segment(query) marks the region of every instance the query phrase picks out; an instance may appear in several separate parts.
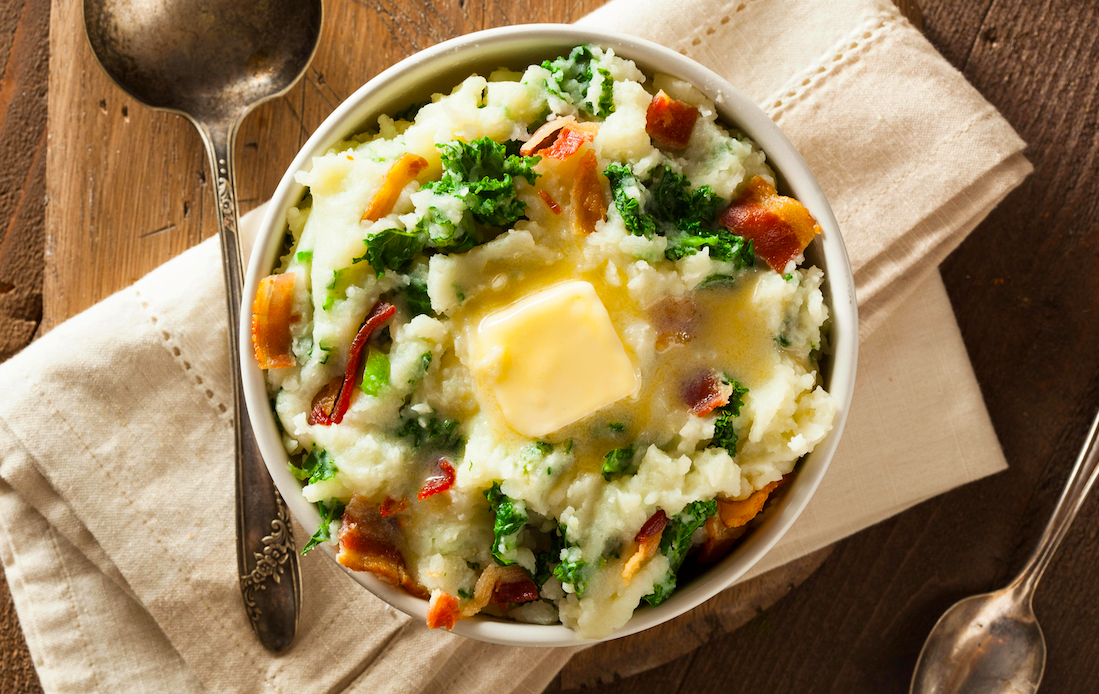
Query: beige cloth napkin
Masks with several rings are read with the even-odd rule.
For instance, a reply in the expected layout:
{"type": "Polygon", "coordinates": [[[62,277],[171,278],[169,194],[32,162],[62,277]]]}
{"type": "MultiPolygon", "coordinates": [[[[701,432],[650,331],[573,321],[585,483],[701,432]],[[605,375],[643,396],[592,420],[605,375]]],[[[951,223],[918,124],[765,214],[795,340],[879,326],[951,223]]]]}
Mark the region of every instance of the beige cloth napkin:
{"type": "MultiPolygon", "coordinates": [[[[251,637],[236,584],[232,496],[230,391],[220,272],[215,242],[208,240],[43,337],[0,369],[0,556],[45,691],[424,692],[541,691],[573,650],[494,647],[427,629],[368,594],[318,552],[303,558],[304,607],[296,646],[285,656],[271,656],[251,637]]],[[[724,75],[766,108],[808,159],[835,208],[855,266],[864,336],[853,411],[832,468],[806,512],[756,573],[837,540],[946,489],[1005,467],[935,265],[1029,172],[1018,136],[885,0],[804,3],[799,0],[682,1],[671,7],[654,0],[616,0],[583,21],[639,34],[683,51],[724,75]]]]}

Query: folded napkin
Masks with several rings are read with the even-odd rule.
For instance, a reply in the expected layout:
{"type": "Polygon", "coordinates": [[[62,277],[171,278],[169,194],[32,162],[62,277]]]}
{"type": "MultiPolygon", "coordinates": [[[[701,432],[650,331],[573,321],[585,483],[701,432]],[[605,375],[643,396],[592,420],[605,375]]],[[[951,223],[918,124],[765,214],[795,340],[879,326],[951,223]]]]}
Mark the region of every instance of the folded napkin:
{"type": "MultiPolygon", "coordinates": [[[[54,330],[0,368],[0,558],[45,691],[324,691],[403,692],[540,691],[576,649],[530,649],[493,646],[430,630],[373,597],[317,552],[302,559],[304,605],[297,642],[283,657],[267,653],[251,635],[236,583],[230,393],[223,292],[215,242],[210,239],[54,330]]],[[[660,0],[616,0],[582,21],[641,35],[682,51],[713,68],[764,106],[804,154],[832,202],[852,255],[863,323],[859,379],[847,430],[831,470],[804,515],[754,573],[817,549],[933,495],[1005,467],[935,265],[1031,170],[1021,154],[1023,143],[993,110],[885,0],[804,3],[797,0],[682,0],[671,13],[660,0]]]]}

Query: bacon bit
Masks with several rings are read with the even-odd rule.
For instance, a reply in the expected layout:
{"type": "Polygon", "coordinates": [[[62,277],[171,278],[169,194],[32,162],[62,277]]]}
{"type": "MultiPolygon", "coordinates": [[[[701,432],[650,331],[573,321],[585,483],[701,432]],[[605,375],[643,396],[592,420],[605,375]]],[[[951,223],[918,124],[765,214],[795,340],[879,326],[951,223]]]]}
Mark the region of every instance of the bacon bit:
{"type": "Polygon", "coordinates": [[[562,214],[562,208],[551,196],[546,190],[539,190],[537,194],[547,206],[553,214],[558,215],[562,214]]]}
{"type": "Polygon", "coordinates": [[[260,281],[253,304],[253,310],[251,331],[255,356],[261,369],[282,368],[294,366],[296,362],[292,350],[292,340],[290,326],[298,317],[292,315],[293,292],[295,273],[282,273],[267,276],[260,281]]]}
{"type": "Polygon", "coordinates": [[[718,516],[713,516],[706,520],[705,526],[707,537],[703,546],[698,555],[698,560],[703,563],[714,563],[727,555],[735,543],[747,530],[747,525],[734,528],[726,528],[718,516]]]}
{"type": "Polygon", "coordinates": [[[341,423],[350,405],[351,397],[355,389],[354,384],[358,376],[363,350],[371,334],[395,313],[395,306],[379,300],[372,308],[350,346],[347,366],[333,405],[329,408],[317,410],[318,397],[332,386],[331,381],[313,400],[314,407],[310,414],[311,424],[331,425],[341,423]]]}
{"type": "Polygon", "coordinates": [[[346,505],[339,534],[339,551],[337,558],[340,564],[354,571],[368,571],[390,585],[402,587],[416,597],[428,598],[427,593],[412,577],[398,548],[401,541],[400,532],[392,523],[381,516],[378,508],[361,496],[355,495],[346,505]]]}
{"type": "Polygon", "coordinates": [[[436,629],[444,626],[449,632],[462,616],[458,599],[436,588],[432,591],[427,613],[426,622],[428,628],[436,629]]]}
{"type": "Polygon", "coordinates": [[[732,385],[725,382],[713,372],[702,372],[696,374],[681,387],[681,395],[691,413],[701,417],[728,403],[733,390],[732,385]]]}
{"type": "Polygon", "coordinates": [[[343,381],[343,376],[338,376],[323,387],[314,397],[311,404],[311,409],[307,416],[307,422],[311,425],[327,425],[331,423],[331,415],[341,389],[343,381]]]}
{"type": "Polygon", "coordinates": [[[658,510],[653,516],[649,518],[636,535],[635,540],[638,544],[638,548],[627,562],[622,571],[623,582],[628,585],[644,563],[653,557],[659,549],[662,533],[668,522],[668,518],[663,510],[658,510]]]}
{"type": "Polygon", "coordinates": [[[451,463],[444,458],[437,462],[437,470],[432,476],[428,477],[421,489],[418,493],[417,498],[421,501],[429,497],[449,490],[453,485],[455,481],[455,471],[451,463]]]}
{"type": "Polygon", "coordinates": [[[558,118],[547,122],[541,126],[531,135],[530,139],[520,147],[520,155],[525,156],[530,156],[540,150],[553,144],[560,130],[571,122],[576,122],[572,116],[558,118]]]}
{"type": "Polygon", "coordinates": [[[552,146],[540,152],[547,157],[562,161],[577,152],[584,143],[592,141],[599,130],[597,125],[594,130],[588,127],[579,127],[590,125],[580,123],[564,127],[559,133],[552,146]]]}
{"type": "Polygon", "coordinates": [[[672,149],[681,149],[687,146],[699,113],[696,107],[673,98],[660,90],[650,103],[646,115],[646,131],[657,145],[672,149]]]}
{"type": "Polygon", "coordinates": [[[661,352],[671,344],[683,344],[690,342],[701,318],[701,313],[690,295],[682,297],[667,297],[653,304],[648,310],[649,317],[657,332],[656,349],[661,352]]]}
{"type": "Polygon", "coordinates": [[[571,199],[574,217],[574,226],[577,231],[587,234],[593,233],[597,223],[605,218],[607,211],[596,155],[591,150],[583,155],[578,164],[574,176],[571,199]]]}
{"type": "Polygon", "coordinates": [[[362,221],[376,221],[389,214],[392,210],[404,188],[420,174],[428,165],[427,160],[415,154],[405,153],[386,172],[381,188],[374,196],[362,217],[362,221]]]}
{"type": "Polygon", "coordinates": [[[408,508],[409,502],[405,499],[397,499],[387,496],[380,505],[379,510],[379,514],[383,517],[387,517],[392,516],[408,508]]]}
{"type": "Polygon", "coordinates": [[[726,528],[737,528],[745,525],[755,517],[762,509],[770,493],[780,485],[783,479],[770,483],[743,500],[735,501],[717,500],[718,515],[726,528]]]}
{"type": "Polygon", "coordinates": [[[491,603],[502,606],[513,603],[529,602],[538,599],[539,594],[537,586],[522,567],[517,565],[501,566],[494,563],[485,568],[475,586],[473,599],[461,610],[461,617],[469,617],[475,615],[491,603]]]}
{"type": "Polygon", "coordinates": [[[773,186],[759,175],[750,181],[741,197],[722,214],[720,221],[727,229],[753,242],[755,253],[764,259],[776,272],[783,273],[790,262],[796,261],[816,235],[821,233],[820,226],[803,205],[793,198],[779,195],[773,186]]]}

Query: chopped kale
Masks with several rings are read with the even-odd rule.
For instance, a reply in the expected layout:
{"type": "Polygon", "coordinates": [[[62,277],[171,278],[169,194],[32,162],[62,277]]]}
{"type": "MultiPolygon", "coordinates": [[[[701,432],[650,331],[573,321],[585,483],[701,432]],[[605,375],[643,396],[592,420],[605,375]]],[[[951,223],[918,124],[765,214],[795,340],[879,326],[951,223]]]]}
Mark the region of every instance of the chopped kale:
{"type": "Polygon", "coordinates": [[[579,597],[584,594],[591,573],[587,562],[579,559],[580,553],[578,548],[566,546],[561,552],[561,561],[553,570],[553,575],[559,579],[561,583],[571,585],[575,594],[579,597]]]}
{"type": "Polygon", "coordinates": [[[716,410],[717,418],[715,425],[715,434],[709,446],[724,448],[731,455],[735,455],[738,441],[738,436],[734,424],[734,420],[738,416],[743,403],[744,396],[748,393],[748,389],[734,380],[727,379],[732,386],[733,390],[728,403],[716,410]]]}
{"type": "Polygon", "coordinates": [[[521,530],[526,526],[527,516],[524,503],[510,498],[501,491],[499,482],[494,482],[491,488],[483,492],[494,514],[494,540],[491,553],[497,563],[505,566],[514,564],[516,560],[515,556],[518,548],[518,537],[521,530]]]}
{"type": "Polygon", "coordinates": [[[430,298],[428,294],[426,279],[416,277],[412,277],[408,286],[405,291],[405,297],[410,317],[414,317],[420,315],[434,316],[435,314],[431,306],[430,298]]]}
{"type": "Polygon", "coordinates": [[[538,176],[532,168],[541,158],[507,155],[505,146],[485,137],[467,144],[459,141],[437,144],[443,162],[443,173],[440,180],[427,183],[422,188],[460,198],[476,221],[487,226],[509,227],[524,215],[526,203],[516,198],[514,177],[523,177],[532,185],[538,176]]]}
{"type": "Polygon", "coordinates": [[[684,175],[677,173],[665,165],[654,170],[652,179],[648,185],[650,196],[645,206],[645,212],[664,225],[678,228],[682,230],[695,229],[702,225],[711,223],[715,216],[720,199],[707,184],[691,191],[690,183],[684,175]]]}
{"type": "Polygon", "coordinates": [[[344,504],[335,499],[331,499],[327,502],[318,502],[316,504],[321,516],[321,523],[316,531],[302,550],[300,554],[304,555],[321,543],[331,539],[330,523],[343,516],[344,504]]]}
{"type": "Polygon", "coordinates": [[[629,471],[632,466],[634,454],[634,447],[631,445],[621,448],[615,449],[607,453],[604,457],[602,465],[602,475],[606,481],[611,481],[611,479],[629,471]]]}
{"type": "Polygon", "coordinates": [[[463,589],[459,588],[457,592],[459,598],[466,599],[472,599],[475,595],[470,591],[463,589]]]}
{"type": "Polygon", "coordinates": [[[652,217],[642,212],[639,199],[631,195],[629,191],[634,190],[639,194],[643,187],[628,166],[616,163],[610,165],[604,172],[610,183],[613,201],[620,215],[623,219],[626,228],[632,235],[643,236],[652,236],[655,231],[655,223],[652,217]]]}
{"type": "Polygon", "coordinates": [[[785,348],[790,347],[791,343],[789,339],[784,335],[779,335],[774,338],[774,340],[780,347],[785,348]]]}
{"type": "Polygon", "coordinates": [[[371,347],[365,363],[359,387],[362,392],[368,395],[375,396],[379,395],[390,383],[389,375],[390,371],[390,362],[388,354],[376,348],[371,347]]]}
{"type": "Polygon", "coordinates": [[[551,73],[551,78],[547,82],[547,89],[552,93],[571,102],[579,108],[597,117],[604,118],[614,111],[613,94],[613,79],[606,68],[593,67],[595,57],[589,46],[578,46],[572,50],[567,57],[560,57],[552,61],[543,62],[542,67],[551,73]],[[592,82],[596,74],[600,75],[601,79],[597,100],[593,103],[589,96],[592,82]]]}
{"type": "Polygon", "coordinates": [[[433,360],[433,356],[431,352],[426,352],[421,355],[420,360],[419,367],[416,372],[408,380],[408,385],[413,385],[418,383],[423,380],[427,373],[433,360]]]}
{"type": "Polygon", "coordinates": [[[300,262],[308,262],[312,260],[313,250],[307,251],[300,251],[296,253],[296,259],[300,262]]]}
{"type": "Polygon", "coordinates": [[[303,461],[301,467],[290,465],[290,470],[296,478],[309,484],[333,478],[338,471],[333,458],[325,449],[314,448],[303,461]]]}
{"type": "Polygon", "coordinates": [[[621,422],[613,422],[608,425],[608,427],[612,432],[619,433],[624,432],[626,428],[625,424],[621,422]]]}
{"type": "Polygon", "coordinates": [[[414,447],[418,449],[425,448],[447,452],[457,452],[463,447],[465,442],[459,431],[459,424],[456,420],[442,419],[432,416],[423,423],[420,417],[414,416],[404,420],[401,426],[396,432],[397,436],[403,438],[411,438],[414,447]]]}
{"type": "Polygon", "coordinates": [[[398,272],[405,272],[416,255],[423,251],[425,244],[423,237],[414,231],[410,232],[391,227],[374,234],[363,240],[367,247],[366,253],[355,260],[356,262],[366,259],[374,270],[377,276],[382,276],[387,268],[398,272]]]}
{"type": "Polygon", "coordinates": [[[464,214],[457,224],[437,208],[432,205],[415,225],[414,231],[427,241],[427,245],[433,248],[450,252],[461,252],[477,246],[481,241],[470,216],[464,214]]]}
{"type": "Polygon", "coordinates": [[[705,524],[707,519],[717,513],[717,502],[712,500],[707,502],[697,501],[690,504],[680,513],[673,517],[662,533],[659,551],[667,557],[669,565],[669,571],[660,582],[655,585],[653,593],[644,596],[644,600],[653,606],[658,605],[670,596],[676,586],[676,575],[683,563],[690,549],[692,535],[705,524]]]}

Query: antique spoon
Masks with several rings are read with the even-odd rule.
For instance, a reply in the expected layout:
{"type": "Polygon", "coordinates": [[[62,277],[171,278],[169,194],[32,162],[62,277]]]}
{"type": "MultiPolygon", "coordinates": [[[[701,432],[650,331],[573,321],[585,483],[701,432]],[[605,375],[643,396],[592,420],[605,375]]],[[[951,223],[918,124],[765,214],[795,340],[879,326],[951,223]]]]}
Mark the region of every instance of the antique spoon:
{"type": "Polygon", "coordinates": [[[84,0],[84,23],[90,46],[104,70],[123,90],[148,107],[180,114],[195,124],[204,142],[216,183],[217,211],[229,316],[229,336],[235,410],[236,505],[240,583],[249,620],[264,647],[279,653],[289,647],[295,635],[301,598],[300,577],[288,513],[266,470],[252,434],[242,394],[238,342],[243,277],[233,165],[234,141],[239,126],[246,114],[257,105],[284,93],[302,76],[316,49],[322,21],[322,0],[263,0],[255,3],[238,0],[84,0]]]}
{"type": "Polygon", "coordinates": [[[910,690],[912,694],[1021,694],[1036,692],[1043,676],[1046,656],[1044,637],[1032,608],[1033,596],[1038,582],[1099,474],[1099,415],[1097,415],[1052,516],[1034,552],[1018,576],[1007,587],[992,593],[974,596],[961,600],[944,613],[933,628],[919,656],[910,690]]]}

